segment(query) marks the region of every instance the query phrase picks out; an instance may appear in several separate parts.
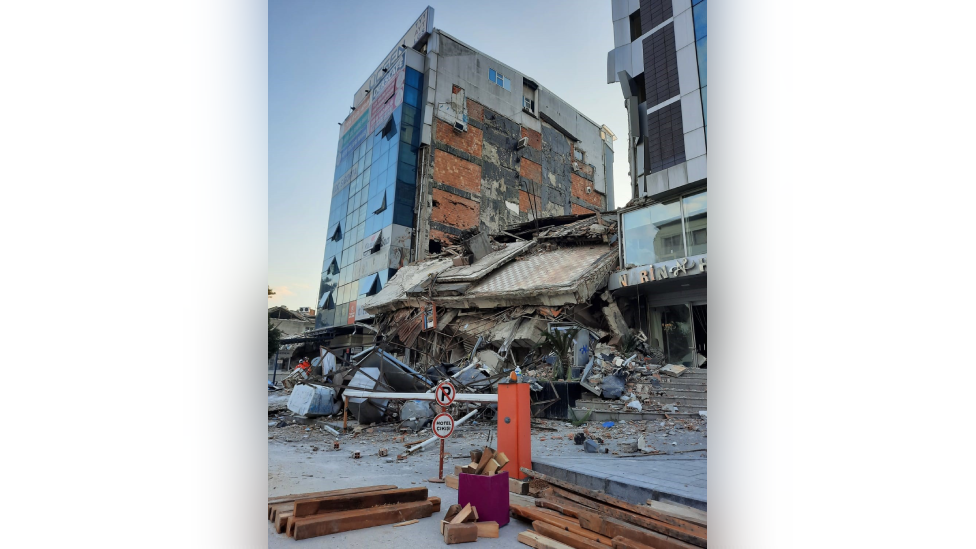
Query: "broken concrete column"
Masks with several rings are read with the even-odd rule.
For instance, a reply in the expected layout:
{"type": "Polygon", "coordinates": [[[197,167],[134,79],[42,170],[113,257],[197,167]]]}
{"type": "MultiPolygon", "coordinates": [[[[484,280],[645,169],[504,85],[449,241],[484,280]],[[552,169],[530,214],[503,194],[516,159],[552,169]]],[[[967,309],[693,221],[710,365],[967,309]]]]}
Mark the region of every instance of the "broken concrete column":
{"type": "Polygon", "coordinates": [[[620,310],[609,291],[606,291],[602,296],[604,300],[608,301],[608,305],[602,308],[602,311],[607,320],[611,332],[621,336],[630,333],[630,329],[626,323],[620,310]]]}

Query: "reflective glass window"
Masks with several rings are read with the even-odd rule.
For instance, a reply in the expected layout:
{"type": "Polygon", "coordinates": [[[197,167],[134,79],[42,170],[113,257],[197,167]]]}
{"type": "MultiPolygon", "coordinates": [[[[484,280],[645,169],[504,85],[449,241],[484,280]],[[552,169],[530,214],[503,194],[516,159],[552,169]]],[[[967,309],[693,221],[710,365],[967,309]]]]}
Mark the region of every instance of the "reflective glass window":
{"type": "Polygon", "coordinates": [[[668,203],[655,204],[646,208],[624,214],[623,217],[625,265],[639,266],[684,257],[685,253],[681,223],[681,203],[675,200],[668,203]]]}
{"type": "Polygon", "coordinates": [[[682,199],[682,204],[685,221],[686,238],[689,255],[707,254],[707,192],[704,191],[693,195],[687,196],[682,199]]]}

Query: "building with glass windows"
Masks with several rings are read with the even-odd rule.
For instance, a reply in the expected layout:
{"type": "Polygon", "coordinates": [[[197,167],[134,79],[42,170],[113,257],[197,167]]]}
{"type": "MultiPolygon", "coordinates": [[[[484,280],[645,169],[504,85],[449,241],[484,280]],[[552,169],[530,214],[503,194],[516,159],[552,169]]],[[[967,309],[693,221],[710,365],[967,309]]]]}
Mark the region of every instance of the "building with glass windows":
{"type": "Polygon", "coordinates": [[[362,298],[378,293],[401,267],[439,252],[443,246],[456,243],[471,228],[493,233],[507,226],[549,216],[613,210],[613,132],[574,109],[532,78],[433,27],[434,10],[428,6],[355,94],[350,113],[341,124],[315,327],[346,326],[371,317],[361,306],[362,298]]]}
{"type": "Polygon", "coordinates": [[[691,366],[703,364],[707,351],[707,35],[707,0],[613,0],[612,8],[615,48],[608,56],[608,83],[620,83],[629,117],[628,154],[633,201],[620,210],[621,270],[610,277],[609,287],[616,299],[625,301],[632,327],[643,331],[652,345],[663,350],[669,363],[691,366]]]}

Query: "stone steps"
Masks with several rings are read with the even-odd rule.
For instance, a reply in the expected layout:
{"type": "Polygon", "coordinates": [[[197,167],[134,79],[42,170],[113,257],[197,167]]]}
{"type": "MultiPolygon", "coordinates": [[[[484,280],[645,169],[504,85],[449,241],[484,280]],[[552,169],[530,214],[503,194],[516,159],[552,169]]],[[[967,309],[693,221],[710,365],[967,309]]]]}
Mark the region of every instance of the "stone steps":
{"type": "MultiPolygon", "coordinates": [[[[660,412],[618,412],[594,410],[584,410],[573,408],[577,418],[582,419],[590,411],[590,415],[587,421],[592,422],[615,421],[636,421],[659,420],[666,419],[665,414],[660,412]]],[[[667,413],[667,416],[673,419],[695,419],[699,418],[698,409],[693,412],[685,412],[667,413]]]]}

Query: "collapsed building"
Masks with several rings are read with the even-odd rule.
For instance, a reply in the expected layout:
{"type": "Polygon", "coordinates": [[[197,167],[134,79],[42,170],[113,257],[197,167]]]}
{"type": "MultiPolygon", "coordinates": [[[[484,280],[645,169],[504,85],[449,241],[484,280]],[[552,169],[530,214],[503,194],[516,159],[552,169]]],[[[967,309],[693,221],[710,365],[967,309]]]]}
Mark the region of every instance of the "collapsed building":
{"type": "MultiPolygon", "coordinates": [[[[339,357],[335,372],[324,372],[323,388],[333,403],[339,402],[345,389],[411,394],[426,392],[447,377],[463,392],[497,392],[497,383],[507,383],[516,370],[532,388],[534,415],[562,419],[621,417],[655,419],[665,413],[696,418],[704,403],[694,402],[695,410],[680,409],[660,374],[680,374],[684,367],[666,364],[664,353],[650,345],[647,335],[631,328],[640,309],[628,300],[618,302],[607,288],[612,273],[620,268],[617,215],[599,212],[592,215],[573,215],[545,218],[511,225],[490,236],[477,230],[468,231],[461,242],[425,259],[402,267],[379,292],[362,300],[373,322],[341,327],[349,333],[336,335],[335,327],[307,334],[339,357]]],[[[429,401],[374,399],[357,396],[347,400],[348,411],[362,424],[394,419],[419,430],[437,412],[429,401]]],[[[334,404],[325,407],[332,413],[339,413],[334,404]]]]}

